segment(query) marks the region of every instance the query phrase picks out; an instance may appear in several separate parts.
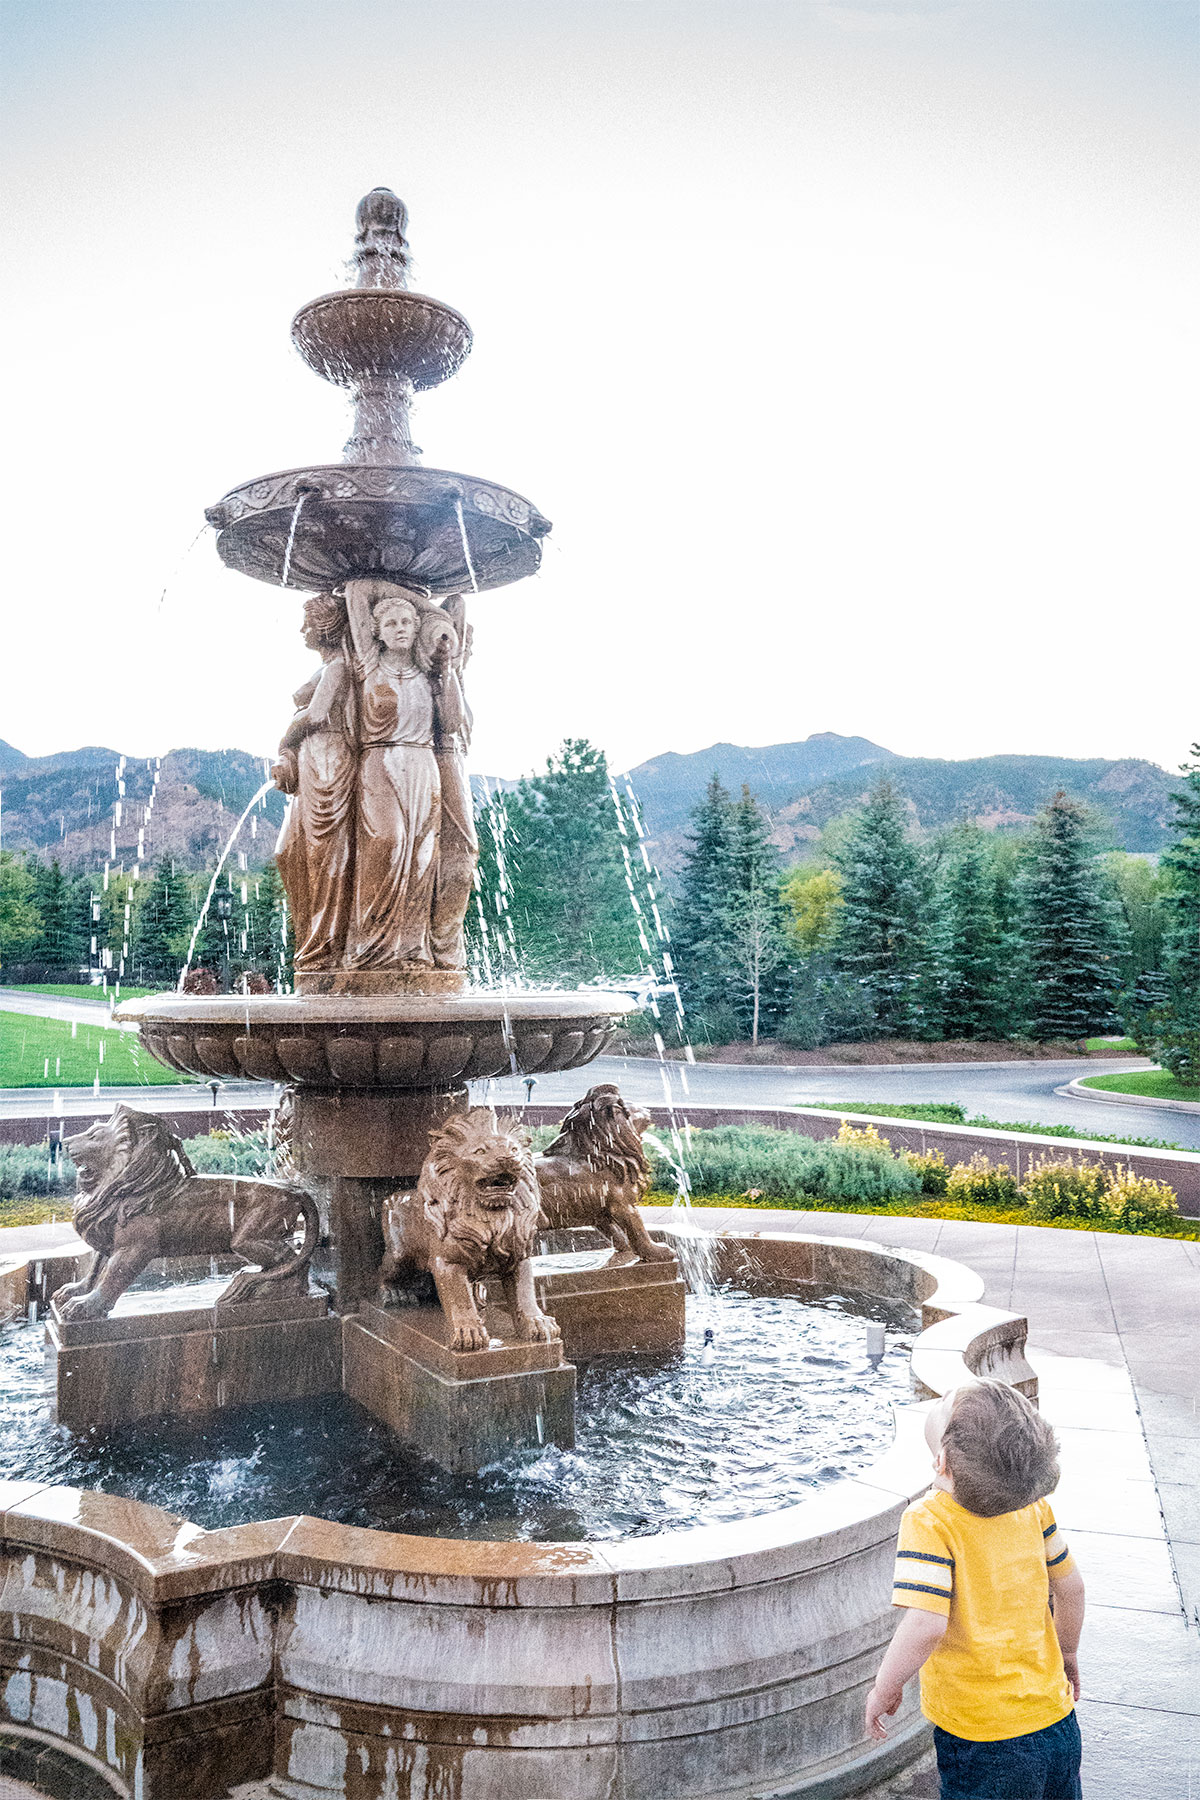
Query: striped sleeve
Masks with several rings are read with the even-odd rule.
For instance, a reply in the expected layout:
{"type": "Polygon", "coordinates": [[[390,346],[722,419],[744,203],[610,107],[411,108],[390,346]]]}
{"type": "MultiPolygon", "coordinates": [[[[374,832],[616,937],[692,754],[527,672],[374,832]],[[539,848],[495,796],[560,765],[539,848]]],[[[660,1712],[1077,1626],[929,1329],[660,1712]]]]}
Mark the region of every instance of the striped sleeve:
{"type": "Polygon", "coordinates": [[[905,1511],[900,1526],[893,1581],[892,1604],[931,1612],[948,1618],[954,1583],[954,1559],[936,1524],[919,1501],[905,1511]]]}
{"type": "Polygon", "coordinates": [[[1076,1566],[1064,1538],[1058,1528],[1049,1502],[1044,1500],[1038,1503],[1038,1515],[1042,1534],[1047,1572],[1051,1581],[1060,1579],[1072,1572],[1076,1566]]]}

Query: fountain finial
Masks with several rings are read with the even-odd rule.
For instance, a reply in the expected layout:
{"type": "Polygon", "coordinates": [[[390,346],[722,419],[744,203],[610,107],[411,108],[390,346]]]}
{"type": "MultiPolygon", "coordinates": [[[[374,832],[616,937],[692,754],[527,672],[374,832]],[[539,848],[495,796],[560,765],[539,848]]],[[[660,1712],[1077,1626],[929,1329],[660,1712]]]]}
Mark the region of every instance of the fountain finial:
{"type": "Polygon", "coordinates": [[[409,212],[403,201],[388,187],[376,187],[361,199],[356,210],[356,240],[353,260],[357,271],[357,287],[402,289],[407,287],[411,256],[406,236],[409,212]]]}

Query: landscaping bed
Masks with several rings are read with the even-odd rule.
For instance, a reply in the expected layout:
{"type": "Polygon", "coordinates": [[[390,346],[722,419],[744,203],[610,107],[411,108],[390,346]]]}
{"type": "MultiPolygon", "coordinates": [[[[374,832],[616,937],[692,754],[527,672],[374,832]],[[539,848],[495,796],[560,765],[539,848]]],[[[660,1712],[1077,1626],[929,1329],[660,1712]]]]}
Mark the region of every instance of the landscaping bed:
{"type": "MultiPolygon", "coordinates": [[[[1139,1052],[1102,1039],[1065,1039],[1040,1042],[1030,1039],[928,1041],[885,1038],[861,1042],[828,1044],[816,1049],[801,1049],[779,1040],[758,1043],[736,1042],[723,1045],[695,1044],[692,1051],[699,1062],[793,1067],[843,1065],[982,1063],[1013,1061],[1082,1059],[1090,1055],[1110,1058],[1139,1052]]],[[[657,1048],[645,1038],[620,1031],[606,1054],[658,1057],[657,1048]]],[[[680,1060],[686,1054],[681,1048],[668,1047],[664,1053],[669,1059],[680,1060]]]]}
{"type": "MultiPolygon", "coordinates": [[[[882,1103],[874,1101],[851,1101],[832,1103],[808,1100],[804,1102],[805,1110],[827,1111],[836,1114],[852,1113],[940,1124],[961,1124],[980,1129],[1126,1145],[1137,1148],[1183,1150],[1188,1147],[1163,1139],[1112,1135],[1092,1132],[1068,1125],[1048,1125],[1024,1121],[998,1121],[983,1115],[967,1115],[965,1109],[956,1103],[882,1103]]],[[[1085,1085],[1096,1085],[1109,1078],[1089,1078],[1085,1085]]]]}

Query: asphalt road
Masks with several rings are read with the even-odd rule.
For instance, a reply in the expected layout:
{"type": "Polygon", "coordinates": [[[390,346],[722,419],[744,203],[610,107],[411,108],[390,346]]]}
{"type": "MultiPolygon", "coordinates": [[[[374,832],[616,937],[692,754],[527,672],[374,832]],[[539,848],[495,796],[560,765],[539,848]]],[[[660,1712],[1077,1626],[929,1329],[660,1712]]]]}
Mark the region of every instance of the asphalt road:
{"type": "MultiPolygon", "coordinates": [[[[90,1025],[112,1025],[111,1012],[113,1003],[106,999],[88,1000],[30,993],[0,987],[0,1011],[18,1013],[90,1025]]],[[[136,1024],[117,1027],[126,1030],[137,1030],[136,1024]]]]}

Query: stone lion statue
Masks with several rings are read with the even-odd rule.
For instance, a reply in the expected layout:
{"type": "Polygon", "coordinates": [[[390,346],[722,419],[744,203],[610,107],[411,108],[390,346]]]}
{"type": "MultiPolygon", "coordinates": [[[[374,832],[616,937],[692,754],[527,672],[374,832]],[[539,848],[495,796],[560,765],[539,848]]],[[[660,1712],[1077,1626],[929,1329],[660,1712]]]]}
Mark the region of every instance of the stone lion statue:
{"type": "Polygon", "coordinates": [[[74,1228],[95,1253],[85,1277],[57,1289],[51,1300],[63,1320],[105,1318],[125,1290],[152,1261],[159,1257],[235,1255],[259,1268],[239,1271],[218,1302],[222,1306],[262,1298],[289,1283],[302,1294],[307,1284],[307,1267],[320,1235],[317,1207],[305,1192],[251,1177],[195,1174],[179,1139],[159,1117],[120,1105],[110,1117],[65,1140],[65,1148],[80,1173],[73,1217],[74,1228]],[[295,1230],[302,1221],[304,1238],[298,1250],[293,1243],[295,1230]]]}
{"type": "Polygon", "coordinates": [[[630,1107],[614,1084],[596,1084],[565,1114],[559,1135],[535,1161],[543,1212],[551,1230],[591,1225],[615,1246],[610,1264],[669,1260],[673,1250],[650,1239],[638,1208],[650,1186],[650,1168],[640,1139],[651,1122],[647,1113],[630,1107]]]}
{"type": "Polygon", "coordinates": [[[397,1193],[385,1199],[382,1218],[385,1254],[381,1268],[381,1287],[395,1290],[404,1277],[423,1270],[432,1276],[440,1304],[452,1328],[451,1347],[459,1351],[486,1348],[490,1338],[479,1308],[476,1284],[489,1278],[500,1279],[519,1340],[549,1342],[560,1338],[559,1326],[538,1306],[530,1260],[541,1221],[537,1178],[532,1155],[523,1132],[500,1125],[489,1108],[477,1108],[453,1118],[430,1134],[430,1147],[414,1193],[397,1193]]]}

